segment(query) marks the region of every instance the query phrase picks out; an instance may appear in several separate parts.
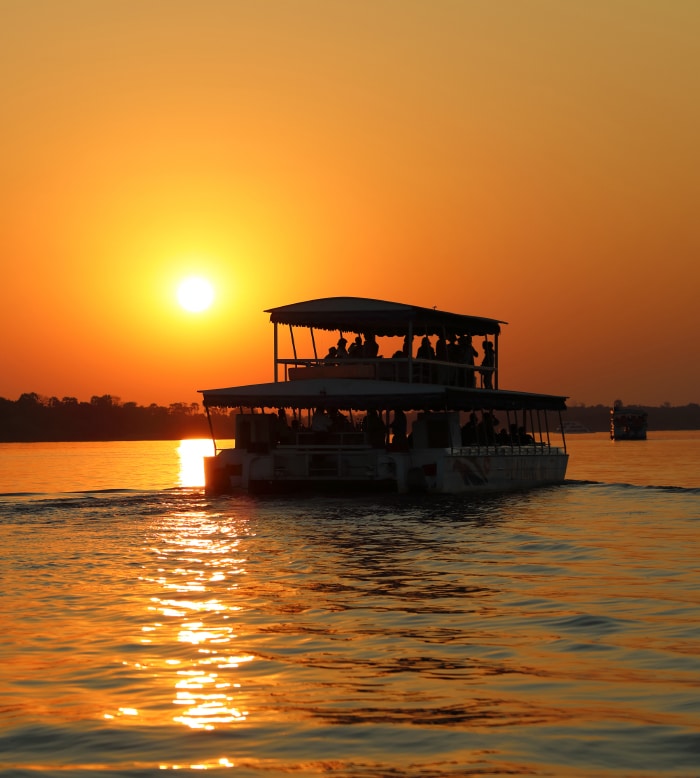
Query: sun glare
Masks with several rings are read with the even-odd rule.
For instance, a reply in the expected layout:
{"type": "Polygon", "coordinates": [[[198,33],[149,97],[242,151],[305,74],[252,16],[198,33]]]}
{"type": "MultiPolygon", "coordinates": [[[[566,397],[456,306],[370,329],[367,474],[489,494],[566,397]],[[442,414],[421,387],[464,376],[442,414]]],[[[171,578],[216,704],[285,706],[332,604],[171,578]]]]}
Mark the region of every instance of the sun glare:
{"type": "Polygon", "coordinates": [[[201,277],[195,276],[191,276],[183,280],[179,285],[177,291],[177,299],[182,308],[187,311],[195,313],[204,311],[210,307],[214,299],[214,289],[209,281],[201,277]]]}

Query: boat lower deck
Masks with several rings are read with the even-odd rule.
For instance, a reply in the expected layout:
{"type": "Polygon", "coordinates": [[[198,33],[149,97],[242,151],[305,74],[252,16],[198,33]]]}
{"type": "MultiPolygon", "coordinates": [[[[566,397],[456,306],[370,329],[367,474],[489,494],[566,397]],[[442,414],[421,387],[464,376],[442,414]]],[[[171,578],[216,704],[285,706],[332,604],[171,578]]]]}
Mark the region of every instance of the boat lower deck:
{"type": "Polygon", "coordinates": [[[305,446],[280,446],[266,452],[244,449],[225,449],[206,461],[208,492],[280,493],[306,491],[367,491],[419,492],[457,494],[468,492],[502,491],[563,482],[569,457],[562,449],[536,444],[524,446],[468,446],[453,448],[429,448],[398,450],[379,449],[366,446],[316,445],[305,446]]]}

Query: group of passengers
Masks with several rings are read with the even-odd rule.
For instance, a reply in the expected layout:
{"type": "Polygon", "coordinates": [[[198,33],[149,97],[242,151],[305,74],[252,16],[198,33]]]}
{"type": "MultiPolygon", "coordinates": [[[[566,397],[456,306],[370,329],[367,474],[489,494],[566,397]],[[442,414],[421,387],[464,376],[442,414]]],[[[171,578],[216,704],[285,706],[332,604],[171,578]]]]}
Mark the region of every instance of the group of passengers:
{"type": "MultiPolygon", "coordinates": [[[[387,428],[377,410],[370,409],[356,425],[344,414],[336,408],[317,407],[313,413],[308,427],[303,425],[296,416],[289,422],[284,408],[278,409],[275,421],[274,435],[277,442],[284,444],[294,443],[297,439],[297,433],[311,433],[317,443],[327,441],[330,434],[351,433],[362,434],[372,447],[383,448],[387,442],[387,428]]],[[[388,429],[393,433],[392,446],[403,448],[407,446],[407,421],[405,413],[397,409],[393,414],[393,420],[388,429]]]]}
{"type": "MultiPolygon", "coordinates": [[[[495,365],[495,345],[486,338],[482,341],[483,355],[478,370],[475,361],[479,352],[474,348],[471,334],[439,336],[434,347],[428,336],[423,336],[415,355],[415,359],[462,365],[467,369],[455,370],[446,365],[438,366],[420,365],[418,371],[419,380],[429,383],[445,383],[474,388],[476,381],[476,373],[480,372],[483,388],[492,390],[495,365]]],[[[363,338],[359,333],[348,348],[347,340],[341,335],[336,346],[331,346],[323,360],[332,363],[347,358],[377,358],[379,349],[375,336],[368,332],[363,338]]],[[[393,354],[393,358],[408,357],[410,348],[408,338],[404,338],[404,346],[393,354]]]]}
{"type": "Polygon", "coordinates": [[[462,445],[486,445],[519,446],[535,443],[533,436],[526,432],[525,428],[512,422],[506,430],[505,426],[497,432],[496,428],[501,424],[492,411],[482,411],[482,418],[479,420],[475,412],[471,412],[468,421],[461,427],[461,439],[462,445]]]}
{"type": "Polygon", "coordinates": [[[329,409],[318,407],[313,414],[309,426],[305,427],[295,415],[290,423],[284,408],[278,408],[273,432],[276,442],[283,444],[296,443],[298,433],[313,433],[318,440],[324,439],[331,433],[354,432],[355,428],[349,419],[337,409],[329,409]]]}
{"type": "Polygon", "coordinates": [[[495,350],[494,343],[485,338],[482,343],[483,357],[480,364],[481,370],[477,371],[475,367],[478,353],[473,344],[471,335],[465,334],[445,337],[439,336],[433,348],[428,336],[423,336],[415,357],[424,360],[435,360],[442,363],[446,362],[466,366],[466,370],[456,371],[443,367],[438,368],[437,376],[431,366],[424,366],[423,379],[431,382],[437,379],[439,383],[459,384],[472,389],[475,385],[475,376],[478,371],[481,375],[483,388],[489,389],[493,388],[493,374],[495,367],[495,350]]]}
{"type": "Polygon", "coordinates": [[[375,336],[371,333],[364,335],[364,342],[361,335],[358,334],[348,348],[347,340],[341,335],[336,346],[331,346],[328,352],[324,358],[325,362],[333,362],[347,358],[376,358],[378,355],[379,347],[375,336]]]}
{"type": "MultiPolygon", "coordinates": [[[[338,409],[318,407],[314,412],[308,427],[303,427],[296,416],[289,424],[284,407],[277,411],[276,439],[281,444],[295,443],[298,432],[312,433],[317,442],[326,442],[330,434],[349,433],[362,433],[365,439],[372,447],[383,448],[388,444],[393,450],[406,450],[412,446],[411,436],[408,432],[408,424],[407,417],[403,410],[397,409],[393,410],[391,423],[385,424],[380,413],[376,410],[369,410],[356,425],[338,409]]],[[[461,442],[463,446],[482,445],[521,446],[535,443],[533,436],[526,432],[524,427],[512,422],[508,428],[497,429],[501,424],[492,411],[483,410],[479,419],[476,412],[471,412],[467,421],[461,428],[461,442]]]]}
{"type": "MultiPolygon", "coordinates": [[[[445,365],[436,366],[423,364],[419,366],[419,375],[422,382],[436,383],[447,383],[451,385],[461,385],[472,389],[475,385],[475,358],[479,355],[472,343],[472,337],[466,334],[461,336],[438,337],[434,348],[428,336],[423,336],[421,343],[416,353],[416,358],[422,360],[456,364],[466,366],[466,370],[452,369],[445,365]]],[[[489,381],[492,376],[489,370],[489,381]]]]}
{"type": "Polygon", "coordinates": [[[334,433],[353,432],[354,428],[348,417],[335,408],[327,409],[319,406],[314,412],[311,422],[311,431],[315,433],[334,433]]]}

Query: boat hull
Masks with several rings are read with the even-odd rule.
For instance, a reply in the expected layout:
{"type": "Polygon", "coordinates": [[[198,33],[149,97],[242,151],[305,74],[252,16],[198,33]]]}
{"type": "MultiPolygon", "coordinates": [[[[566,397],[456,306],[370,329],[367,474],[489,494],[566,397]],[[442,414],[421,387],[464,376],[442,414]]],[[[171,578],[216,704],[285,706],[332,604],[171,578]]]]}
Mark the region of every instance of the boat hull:
{"type": "Polygon", "coordinates": [[[565,480],[568,456],[562,449],[534,445],[519,447],[467,447],[456,449],[425,449],[418,451],[392,451],[372,449],[295,448],[275,449],[267,452],[227,449],[205,460],[206,491],[212,494],[278,494],[308,492],[329,493],[388,492],[401,493],[418,492],[434,494],[473,494],[519,490],[561,483],[565,480]]]}
{"type": "Polygon", "coordinates": [[[645,429],[632,431],[621,428],[616,428],[611,431],[611,439],[616,441],[629,440],[647,440],[647,433],[645,429]]]}

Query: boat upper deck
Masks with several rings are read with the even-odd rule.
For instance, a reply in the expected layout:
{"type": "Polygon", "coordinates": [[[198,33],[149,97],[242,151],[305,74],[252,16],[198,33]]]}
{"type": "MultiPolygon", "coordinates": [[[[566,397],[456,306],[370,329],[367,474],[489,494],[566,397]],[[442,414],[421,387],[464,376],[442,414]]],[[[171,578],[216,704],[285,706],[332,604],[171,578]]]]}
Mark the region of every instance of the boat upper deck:
{"type": "Polygon", "coordinates": [[[266,310],[274,327],[274,381],[344,378],[426,383],[473,387],[478,381],[483,388],[498,387],[498,338],[503,322],[495,319],[457,314],[440,310],[367,298],[333,296],[266,310]],[[482,349],[490,355],[475,365],[476,350],[472,342],[474,336],[483,337],[482,349]],[[288,348],[283,352],[280,329],[285,324],[289,329],[288,348]],[[300,330],[310,333],[306,342],[300,330]],[[329,333],[335,331],[338,335],[329,340],[329,333]]]}
{"type": "Polygon", "coordinates": [[[503,322],[495,319],[463,315],[421,307],[366,298],[334,297],[308,301],[266,310],[274,327],[274,383],[202,391],[206,407],[315,407],[321,400],[343,408],[366,409],[390,405],[407,409],[523,408],[565,410],[565,397],[499,390],[498,384],[498,338],[503,322]],[[473,336],[483,337],[480,355],[470,343],[473,336]],[[343,348],[353,336],[357,350],[343,348]],[[282,338],[284,325],[289,329],[289,338],[282,338]],[[416,340],[425,349],[415,348],[416,340]]]}

